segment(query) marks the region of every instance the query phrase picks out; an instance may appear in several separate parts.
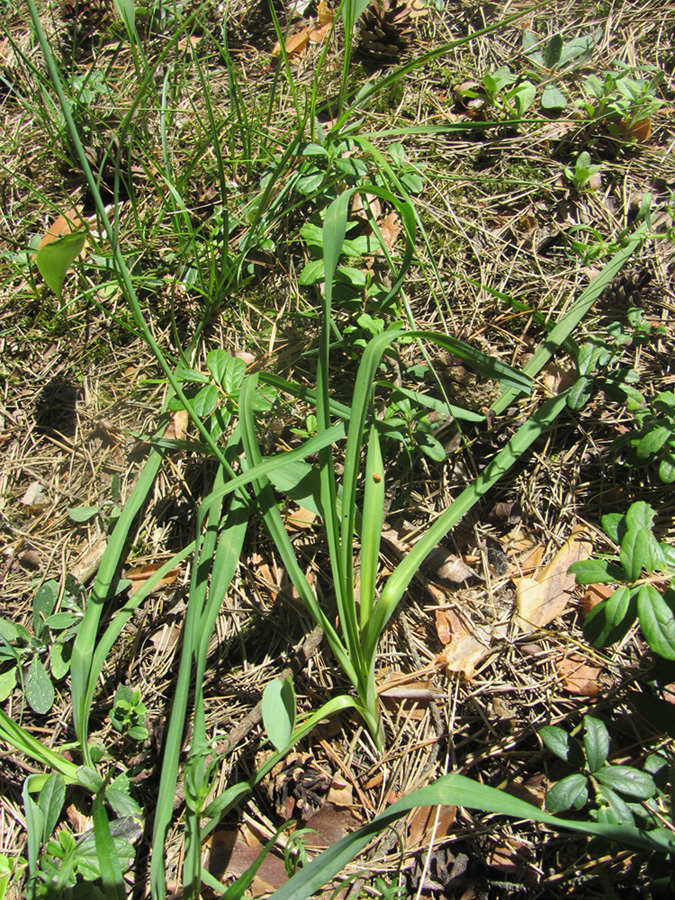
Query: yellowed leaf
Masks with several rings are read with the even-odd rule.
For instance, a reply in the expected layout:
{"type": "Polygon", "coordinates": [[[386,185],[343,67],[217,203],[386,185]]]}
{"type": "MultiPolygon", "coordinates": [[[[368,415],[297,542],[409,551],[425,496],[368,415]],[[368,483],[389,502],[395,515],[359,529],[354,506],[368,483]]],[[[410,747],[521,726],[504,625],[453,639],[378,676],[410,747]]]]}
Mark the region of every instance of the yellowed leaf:
{"type": "Polygon", "coordinates": [[[186,410],[179,410],[171,414],[171,421],[164,432],[163,437],[168,440],[185,440],[187,435],[187,429],[189,421],[189,417],[186,410]]]}
{"type": "Polygon", "coordinates": [[[317,13],[320,25],[323,26],[332,24],[334,20],[334,13],[325,0],[320,0],[317,9],[317,13]]]}
{"type": "MultiPolygon", "coordinates": [[[[285,48],[286,52],[289,57],[298,57],[304,53],[309,39],[309,33],[310,29],[305,26],[302,30],[288,38],[285,43],[285,48]]],[[[279,41],[274,46],[272,54],[275,58],[281,56],[281,45],[279,41]]]]}
{"type": "Polygon", "coordinates": [[[309,35],[309,41],[313,43],[322,43],[328,35],[332,27],[332,23],[328,23],[321,26],[317,29],[312,30],[309,35]]]}
{"type": "Polygon", "coordinates": [[[491,635],[487,629],[475,627],[451,610],[446,610],[445,614],[450,631],[450,639],[443,651],[437,657],[437,663],[445,668],[447,674],[457,673],[467,680],[471,679],[475,673],[475,668],[490,652],[491,635]]]}
{"type": "Polygon", "coordinates": [[[583,529],[575,528],[568,539],[549,564],[539,571],[535,576],[514,579],[516,588],[517,625],[524,634],[547,625],[560,615],[565,608],[575,586],[575,576],[568,574],[569,567],[575,562],[588,558],[592,550],[591,541],[582,538],[583,529]]]}
{"type": "Polygon", "coordinates": [[[378,224],[381,233],[388,250],[392,251],[402,227],[400,221],[396,212],[391,212],[382,219],[378,224]]]}

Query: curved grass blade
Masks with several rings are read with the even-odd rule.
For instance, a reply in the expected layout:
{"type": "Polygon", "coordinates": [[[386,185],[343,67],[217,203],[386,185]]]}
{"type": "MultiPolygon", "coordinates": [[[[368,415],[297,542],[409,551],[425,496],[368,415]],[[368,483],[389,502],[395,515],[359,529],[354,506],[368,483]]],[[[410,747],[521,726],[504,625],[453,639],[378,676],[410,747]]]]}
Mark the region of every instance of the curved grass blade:
{"type": "Polygon", "coordinates": [[[441,778],[430,786],[422,788],[399,800],[367,825],[342,839],[313,860],[271,896],[270,900],[305,900],[334,878],[374,837],[416,807],[441,805],[458,806],[542,823],[558,830],[569,830],[592,836],[600,836],[631,849],[672,853],[675,849],[675,841],[670,832],[649,833],[632,827],[566,820],[555,817],[526,802],[497,789],[479,783],[459,774],[451,774],[441,778]]]}

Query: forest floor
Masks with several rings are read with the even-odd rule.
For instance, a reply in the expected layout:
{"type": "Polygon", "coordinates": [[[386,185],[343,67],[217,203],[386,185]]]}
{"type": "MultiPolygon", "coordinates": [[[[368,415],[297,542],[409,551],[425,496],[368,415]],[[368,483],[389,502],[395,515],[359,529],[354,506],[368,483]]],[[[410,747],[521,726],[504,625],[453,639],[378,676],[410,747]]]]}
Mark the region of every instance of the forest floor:
{"type": "MultiPolygon", "coordinates": [[[[417,244],[400,294],[380,305],[393,281],[384,250],[352,254],[333,302],[332,399],[349,404],[361,351],[370,338],[394,322],[447,334],[520,370],[545,343],[549,332],[640,227],[645,233],[564,345],[538,374],[531,394],[490,415],[501,386],[457,357],[411,341],[385,357],[377,378],[409,393],[377,390],[375,408],[399,433],[384,440],[386,487],[380,582],[503,447],[540,402],[577,382],[582,344],[606,350],[588,384],[586,402],[567,409],[461,521],[421,568],[381,638],[375,673],[382,709],[385,750],[380,754],[357,715],[336,717],[314,729],[204,841],[204,863],[225,884],[240,876],[285,820],[308,829],[306,850],[330,846],[406,794],[457,771],[542,806],[546,789],[570,771],[545,748],[537,732],[547,724],[578,731],[587,714],[604,720],[611,736],[610,760],[640,767],[651,752],[670,753],[670,737],[636,710],[635,692],[649,681],[649,648],[638,625],[606,649],[592,648],[582,630],[585,614],[608,594],[604,586],[578,587],[566,569],[576,559],[613,551],[600,520],[641,500],[653,507],[659,541],[675,540],[674,494],[648,455],[638,467],[616,443],[638,426],[621,387],[627,380],[648,400],[673,389],[675,158],[675,5],[659,1],[475,4],[452,0],[416,4],[406,43],[386,66],[356,51],[345,75],[342,21],[312,3],[271,13],[265,4],[174,4],[136,12],[138,45],[129,40],[116,12],[99,0],[39,5],[80,135],[153,337],[173,367],[188,346],[192,368],[206,372],[207,353],[222,348],[251,372],[264,371],[312,388],[316,379],[321,292],[308,273],[326,204],[347,186],[401,183],[417,216],[417,244]],[[419,404],[418,393],[473,413],[458,421],[419,404]],[[283,157],[300,126],[321,153],[283,157]],[[274,56],[278,27],[295,42],[274,56]],[[334,135],[341,99],[351,111],[334,135]],[[305,32],[327,24],[317,40],[305,43],[305,32]],[[379,85],[362,104],[353,98],[370,85],[379,85]]],[[[96,232],[96,210],[24,4],[0,0],[0,526],[2,537],[0,619],[27,630],[1,629],[0,690],[3,710],[38,740],[79,764],[67,656],[76,630],[44,629],[34,597],[46,583],[56,599],[48,611],[80,616],[110,535],[145,465],[153,440],[165,459],[125,543],[120,588],[125,597],[194,540],[200,502],[211,491],[216,467],[178,411],[165,408],[166,378],[141,333],[114,273],[108,241],[93,232],[66,276],[60,298],[46,285],[34,261],[39,245],[87,219],[96,232]]],[[[450,807],[422,808],[379,836],[323,895],[383,897],[451,898],[652,896],[654,874],[644,853],[601,849],[538,824],[450,807]]],[[[203,689],[207,737],[216,743],[217,792],[249,776],[269,753],[259,705],[265,685],[290,669],[301,710],[310,711],[350,687],[260,523],[252,522],[210,640],[203,689]]],[[[149,896],[148,861],[166,723],[176,686],[191,568],[189,555],[139,604],[108,655],[98,685],[88,730],[114,774],[126,773],[144,817],[134,867],[126,876],[130,896],[149,896]],[[119,684],[140,691],[139,739],[115,729],[110,717],[119,684]]],[[[28,877],[23,782],[40,764],[7,744],[0,746],[0,853],[17,863],[8,896],[21,897],[28,877]]],[[[315,512],[287,501],[280,504],[288,533],[311,585],[328,606],[333,602],[329,562],[315,512]]],[[[265,456],[295,448],[315,429],[312,404],[280,391],[259,418],[258,438],[265,456]]],[[[370,191],[368,214],[353,204],[351,240],[372,235],[374,219],[394,265],[403,256],[406,225],[396,208],[370,191]]],[[[180,897],[185,789],[180,775],[166,851],[166,891],[180,897]]],[[[71,788],[57,826],[80,836],[93,826],[88,804],[71,788]]],[[[288,879],[282,852],[272,852],[249,890],[261,897],[288,879]]],[[[238,418],[238,394],[220,399],[227,434],[238,418]]]]}

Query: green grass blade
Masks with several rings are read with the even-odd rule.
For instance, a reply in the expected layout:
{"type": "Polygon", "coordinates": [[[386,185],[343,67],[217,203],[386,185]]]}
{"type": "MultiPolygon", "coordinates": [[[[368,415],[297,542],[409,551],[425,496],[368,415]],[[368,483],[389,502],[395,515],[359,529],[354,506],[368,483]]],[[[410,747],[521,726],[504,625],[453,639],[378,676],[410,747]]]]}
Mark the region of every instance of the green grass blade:
{"type": "Polygon", "coordinates": [[[0,708],[0,739],[38,762],[42,765],[48,767],[61,774],[68,784],[80,784],[77,775],[77,766],[46,746],[36,739],[21,726],[15,722],[0,708]]]}
{"type": "Polygon", "coordinates": [[[360,626],[362,630],[370,618],[374,606],[377,574],[379,567],[379,559],[380,543],[384,517],[385,486],[384,467],[379,438],[375,425],[371,425],[366,463],[361,535],[360,626]]]}
{"type": "Polygon", "coordinates": [[[119,565],[124,553],[128,534],[137,515],[145,503],[154,484],[163,459],[164,454],[152,449],[137,482],[121,513],[106,547],[73,648],[71,662],[71,682],[74,725],[85,763],[91,765],[87,743],[88,735],[88,720],[96,677],[92,680],[93,652],[103,608],[114,582],[118,576],[119,565]]]}
{"type": "MultiPolygon", "coordinates": [[[[592,307],[595,301],[612,281],[635,251],[647,233],[647,224],[643,222],[630,237],[623,246],[584,290],[571,308],[560,320],[547,336],[545,341],[540,345],[523,369],[523,373],[531,377],[535,377],[557,350],[567,342],[575,328],[592,307]]],[[[491,409],[497,415],[504,411],[520,393],[518,389],[512,388],[503,393],[491,409]]]]}
{"type": "MultiPolygon", "coordinates": [[[[358,682],[357,675],[349,655],[332,624],[319,605],[298,562],[294,549],[287,534],[278,508],[268,480],[264,477],[256,480],[252,484],[262,519],[280,555],[284,566],[301,599],[316,621],[322,628],[339,664],[351,682],[356,686],[358,682]]],[[[240,397],[240,424],[246,457],[246,465],[259,466],[261,459],[255,432],[255,422],[253,410],[253,399],[257,382],[257,374],[246,377],[242,385],[240,397]]]]}
{"type": "Polygon", "coordinates": [[[125,894],[123,877],[104,804],[105,787],[102,787],[95,795],[93,803],[92,813],[97,860],[100,868],[103,890],[107,900],[125,900],[125,894]]]}
{"type": "Polygon", "coordinates": [[[344,868],[373,838],[416,807],[441,805],[456,806],[540,822],[558,830],[569,830],[592,836],[600,836],[631,849],[672,853],[675,849],[675,842],[670,835],[653,835],[632,827],[566,820],[555,817],[526,802],[497,789],[479,783],[459,774],[451,774],[441,778],[432,785],[422,788],[399,800],[367,825],[342,839],[313,860],[271,896],[269,900],[305,900],[339,874],[344,868]]]}
{"type": "Polygon", "coordinates": [[[545,402],[522,426],[486,468],[434,522],[390,576],[380,596],[363,638],[365,658],[369,659],[376,653],[379,637],[419,567],[430,552],[492,486],[497,483],[540,435],[551,425],[566,406],[568,394],[564,393],[545,402]]]}

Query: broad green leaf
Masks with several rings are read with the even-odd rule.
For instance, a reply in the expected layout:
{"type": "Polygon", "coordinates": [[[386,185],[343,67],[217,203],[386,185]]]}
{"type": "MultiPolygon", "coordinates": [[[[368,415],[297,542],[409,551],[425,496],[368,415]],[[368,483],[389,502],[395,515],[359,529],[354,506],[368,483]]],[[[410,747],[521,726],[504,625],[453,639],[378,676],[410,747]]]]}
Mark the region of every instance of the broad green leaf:
{"type": "Polygon", "coordinates": [[[546,809],[553,814],[573,809],[580,809],[585,805],[588,799],[587,777],[580,773],[574,773],[562,779],[546,792],[546,809]]]}
{"type": "Polygon", "coordinates": [[[659,466],[659,476],[662,481],[667,484],[675,482],[675,452],[671,452],[662,460],[659,466]]]}
{"type": "Polygon", "coordinates": [[[60,612],[52,615],[47,615],[44,622],[52,631],[62,631],[76,624],[81,621],[81,617],[69,612],[60,612]]]}
{"type": "Polygon", "coordinates": [[[675,660],[675,612],[665,597],[652,584],[645,584],[640,587],[637,600],[640,624],[645,637],[654,652],[666,659],[675,660]]]}
{"type": "Polygon", "coordinates": [[[547,85],[542,94],[541,103],[542,108],[546,110],[551,110],[564,109],[567,105],[568,102],[567,97],[554,85],[550,84],[547,85]]]}
{"type": "Polygon", "coordinates": [[[618,544],[625,533],[626,529],[625,522],[625,517],[618,513],[605,514],[602,518],[602,525],[605,532],[611,540],[618,544]]]}
{"type": "Polygon", "coordinates": [[[630,809],[623,799],[609,786],[604,785],[597,790],[597,798],[600,802],[601,806],[597,813],[598,821],[608,824],[615,824],[623,826],[631,826],[635,823],[630,809]]]}
{"type": "Polygon", "coordinates": [[[547,748],[557,756],[564,761],[575,767],[582,767],[584,763],[584,757],[580,745],[577,740],[572,737],[564,729],[557,726],[545,726],[539,730],[539,735],[547,748]]]}
{"type": "Polygon", "coordinates": [[[69,517],[75,522],[79,524],[91,521],[99,512],[99,508],[94,506],[86,506],[82,507],[72,507],[67,509],[69,517]]]}
{"type": "Polygon", "coordinates": [[[296,714],[296,698],[292,680],[290,676],[284,679],[276,679],[268,684],[264,691],[262,701],[262,713],[264,726],[271,741],[277,750],[281,750],[288,745],[295,726],[296,714]]]}
{"type": "Polygon", "coordinates": [[[46,840],[52,835],[60,816],[65,798],[65,782],[62,776],[58,773],[54,773],[48,777],[39,794],[38,799],[38,804],[44,815],[44,830],[43,839],[46,840]]]}
{"type": "Polygon", "coordinates": [[[218,404],[218,392],[215,386],[209,384],[200,389],[192,401],[194,413],[201,418],[206,418],[214,411],[218,404]]]}
{"type": "Polygon", "coordinates": [[[647,799],[655,795],[656,787],[653,778],[647,773],[632,767],[623,765],[614,765],[602,768],[595,773],[595,778],[603,784],[625,795],[639,799],[647,799]]]}
{"type": "Polygon", "coordinates": [[[673,433],[672,429],[665,426],[659,426],[649,432],[639,440],[635,448],[638,456],[644,459],[656,455],[664,444],[673,437],[673,433]]]}
{"type": "Polygon", "coordinates": [[[621,543],[620,554],[620,559],[625,575],[626,581],[633,584],[640,578],[643,568],[649,568],[651,560],[651,552],[650,535],[642,527],[634,528],[629,523],[629,528],[621,543]]]}
{"type": "Polygon", "coordinates": [[[649,504],[643,501],[638,501],[631,504],[626,515],[626,522],[627,530],[638,529],[642,529],[648,532],[651,531],[656,514],[649,504]]]}
{"type": "Polygon", "coordinates": [[[536,96],[536,87],[530,81],[526,81],[519,84],[510,92],[509,96],[515,104],[518,116],[522,117],[525,113],[533,104],[536,96]]]}
{"type": "Polygon", "coordinates": [[[212,350],[207,354],[206,363],[208,369],[213,379],[218,385],[222,384],[229,360],[233,357],[225,350],[220,348],[212,350]]]}
{"type": "Polygon", "coordinates": [[[602,721],[587,715],[583,718],[585,731],[584,736],[584,747],[589,768],[591,772],[595,772],[603,766],[607,758],[609,751],[609,735],[606,727],[602,721]]]}
{"type": "Polygon", "coordinates": [[[86,239],[86,234],[83,230],[66,235],[43,246],[36,254],[35,261],[39,271],[48,285],[57,296],[61,298],[63,284],[67,273],[74,261],[83,250],[86,239]]]}
{"type": "Polygon", "coordinates": [[[544,54],[544,62],[546,67],[550,69],[554,69],[558,66],[563,48],[563,39],[561,33],[555,33],[550,39],[544,54]]]}
{"type": "Polygon", "coordinates": [[[45,619],[50,616],[55,606],[59,592],[59,584],[55,580],[51,580],[44,583],[36,592],[33,598],[33,628],[35,636],[40,637],[45,623],[45,619]]]}
{"type": "Polygon", "coordinates": [[[4,702],[9,697],[16,686],[17,682],[17,670],[15,666],[4,672],[0,672],[0,702],[4,702]]]}
{"type": "Polygon", "coordinates": [[[55,681],[59,681],[66,676],[70,668],[72,652],[72,645],[68,643],[67,644],[60,641],[55,641],[50,645],[49,649],[50,667],[52,675],[55,681]]]}
{"type": "Polygon", "coordinates": [[[245,361],[237,357],[230,357],[226,364],[222,382],[222,386],[227,395],[231,395],[240,390],[244,378],[246,373],[246,366],[245,361]]]}
{"type": "Polygon", "coordinates": [[[2,643],[2,639],[8,643],[15,642],[18,638],[18,630],[14,623],[7,619],[0,617],[0,643],[2,643]]]}
{"type": "Polygon", "coordinates": [[[606,600],[596,605],[588,614],[583,626],[584,636],[594,647],[603,647],[621,640],[625,636],[635,620],[637,613],[637,591],[622,585],[606,600]]]}
{"type": "Polygon", "coordinates": [[[577,584],[611,583],[621,579],[622,573],[613,560],[588,559],[575,562],[569,567],[568,572],[575,575],[577,584]]]}
{"type": "Polygon", "coordinates": [[[53,685],[45,668],[38,656],[34,656],[30,664],[25,681],[26,698],[33,711],[39,714],[47,714],[53,705],[55,694],[53,685]]]}

